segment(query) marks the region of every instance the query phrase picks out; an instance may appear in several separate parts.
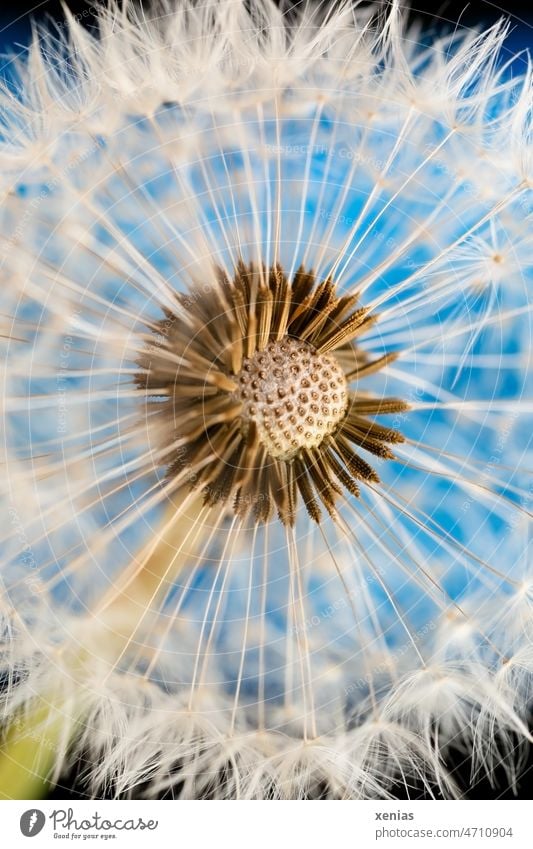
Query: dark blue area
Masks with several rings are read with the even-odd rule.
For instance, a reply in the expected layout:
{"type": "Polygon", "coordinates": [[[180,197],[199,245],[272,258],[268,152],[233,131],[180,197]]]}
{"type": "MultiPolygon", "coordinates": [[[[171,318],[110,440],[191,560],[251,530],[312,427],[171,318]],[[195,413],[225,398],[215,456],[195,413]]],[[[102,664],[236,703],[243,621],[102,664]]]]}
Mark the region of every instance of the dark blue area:
{"type": "Polygon", "coordinates": [[[28,16],[20,16],[14,19],[14,12],[9,13],[0,9],[0,78],[4,78],[9,77],[9,70],[12,60],[13,54],[18,55],[23,53],[31,37],[31,24],[28,16]]]}

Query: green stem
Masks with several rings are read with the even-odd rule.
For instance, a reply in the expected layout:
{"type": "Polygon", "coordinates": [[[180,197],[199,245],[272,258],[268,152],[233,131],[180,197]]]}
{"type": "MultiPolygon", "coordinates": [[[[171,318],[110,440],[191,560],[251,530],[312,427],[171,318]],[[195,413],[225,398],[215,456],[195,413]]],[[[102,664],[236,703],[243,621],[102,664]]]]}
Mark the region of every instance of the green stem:
{"type": "Polygon", "coordinates": [[[64,719],[57,707],[41,698],[33,710],[15,719],[7,730],[0,748],[0,799],[37,799],[45,797],[50,785],[50,778],[53,771],[64,719]]]}

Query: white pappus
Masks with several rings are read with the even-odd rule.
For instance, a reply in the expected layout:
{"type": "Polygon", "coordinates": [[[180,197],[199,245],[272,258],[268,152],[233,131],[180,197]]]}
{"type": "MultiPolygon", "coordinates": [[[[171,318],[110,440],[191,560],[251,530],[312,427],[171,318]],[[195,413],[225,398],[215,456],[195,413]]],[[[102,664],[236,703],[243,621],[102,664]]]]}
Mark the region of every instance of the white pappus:
{"type": "Polygon", "coordinates": [[[446,761],[452,746],[490,777],[501,762],[512,783],[520,761],[531,696],[533,578],[528,551],[532,482],[531,304],[532,210],[531,69],[519,76],[504,59],[506,25],[427,36],[407,27],[396,2],[385,9],[349,2],[280,8],[268,0],[222,0],[210,4],[167,0],[144,12],[128,1],[100,9],[98,34],[90,34],[69,13],[64,29],[39,31],[0,92],[0,341],[2,352],[1,700],[6,726],[24,722],[52,739],[46,772],[53,782],[81,758],[86,793],[191,798],[390,798],[403,793],[459,795],[446,761]]]}

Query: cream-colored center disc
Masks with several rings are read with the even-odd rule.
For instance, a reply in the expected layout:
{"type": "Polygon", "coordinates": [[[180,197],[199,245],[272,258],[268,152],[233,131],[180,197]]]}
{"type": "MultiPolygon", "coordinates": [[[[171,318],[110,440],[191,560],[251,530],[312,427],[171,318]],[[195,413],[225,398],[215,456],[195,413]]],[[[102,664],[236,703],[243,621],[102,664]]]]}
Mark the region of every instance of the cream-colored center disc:
{"type": "Polygon", "coordinates": [[[255,422],[261,442],[272,457],[287,460],[297,454],[301,448],[316,448],[327,435],[331,434],[345,414],[348,400],[346,379],[341,368],[333,356],[318,353],[311,345],[301,340],[286,337],[278,341],[270,342],[265,349],[244,360],[243,367],[237,378],[239,387],[234,396],[243,403],[242,418],[244,424],[251,421],[255,422]]]}

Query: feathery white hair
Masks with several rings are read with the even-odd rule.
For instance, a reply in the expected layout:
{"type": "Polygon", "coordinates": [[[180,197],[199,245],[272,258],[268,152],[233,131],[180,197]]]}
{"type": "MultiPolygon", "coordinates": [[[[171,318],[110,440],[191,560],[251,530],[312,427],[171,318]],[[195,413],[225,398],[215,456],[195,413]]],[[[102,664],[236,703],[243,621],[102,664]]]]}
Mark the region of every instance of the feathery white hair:
{"type": "MultiPolygon", "coordinates": [[[[280,10],[269,0],[163,1],[147,15],[129,2],[100,9],[98,36],[89,34],[68,11],[66,29],[39,31],[0,92],[1,304],[4,526],[2,548],[2,702],[6,723],[48,705],[50,727],[60,718],[51,775],[54,782],[81,756],[88,792],[135,796],[174,792],[184,798],[389,798],[414,784],[452,796],[459,793],[446,767],[448,746],[463,748],[490,777],[501,760],[513,779],[531,697],[533,579],[528,558],[532,398],[530,378],[532,217],[531,69],[517,77],[500,58],[508,28],[499,24],[480,34],[461,28],[421,45],[418,29],[406,31],[397,2],[386,11],[348,2],[280,10]],[[278,456],[279,488],[261,471],[248,486],[255,513],[238,512],[225,497],[235,483],[228,472],[204,503],[198,486],[211,458],[197,444],[176,455],[188,405],[168,407],[190,379],[178,382],[179,368],[197,364],[234,325],[218,308],[217,279],[236,300],[257,285],[270,304],[299,279],[299,268],[334,285],[339,298],[357,293],[368,319],[354,342],[357,419],[350,432],[367,460],[334,459],[326,469],[321,454],[278,456]],[[302,463],[295,507],[286,468],[302,463]],[[361,417],[389,411],[381,426],[371,418],[363,435],[361,417]],[[381,408],[377,399],[404,401],[381,408]]],[[[206,371],[206,417],[239,370],[219,373],[215,351],[206,371]]],[[[327,322],[316,299],[307,321],[327,322]]],[[[272,306],[271,341],[283,310],[272,306]]],[[[332,316],[341,310],[333,295],[325,303],[332,316]]]]}

